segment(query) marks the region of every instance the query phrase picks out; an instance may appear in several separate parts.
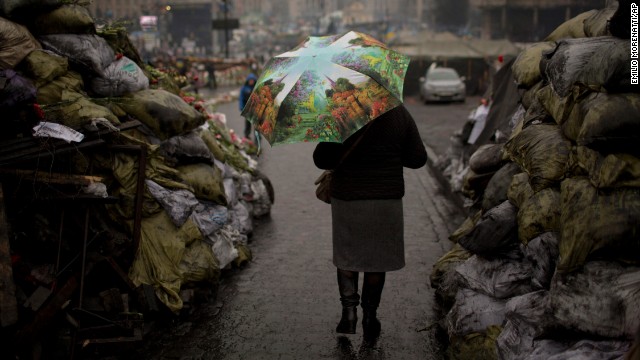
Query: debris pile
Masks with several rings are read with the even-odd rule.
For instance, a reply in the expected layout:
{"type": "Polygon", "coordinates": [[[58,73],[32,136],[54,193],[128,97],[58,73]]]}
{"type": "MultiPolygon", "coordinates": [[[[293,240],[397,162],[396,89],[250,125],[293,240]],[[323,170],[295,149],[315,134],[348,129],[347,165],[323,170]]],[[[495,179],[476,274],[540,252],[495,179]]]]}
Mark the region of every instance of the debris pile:
{"type": "MultiPolygon", "coordinates": [[[[608,29],[617,29],[616,6],[581,14],[559,27],[545,41],[528,47],[508,69],[520,92],[517,103],[504,105],[516,109],[486,131],[508,128],[503,142],[487,141],[472,153],[462,173],[462,191],[469,201],[469,217],[449,238],[456,244],[434,267],[430,280],[447,312],[444,323],[450,338],[449,357],[455,359],[583,359],[623,359],[640,329],[640,227],[640,162],[637,144],[640,127],[640,88],[630,85],[630,37],[612,36],[608,29]]],[[[629,2],[620,1],[620,8],[629,6],[629,2]]]]}
{"type": "Polygon", "coordinates": [[[247,244],[253,228],[253,219],[269,214],[275,196],[269,180],[257,170],[256,146],[227,129],[224,114],[216,113],[205,100],[184,92],[171,75],[143,63],[123,27],[103,27],[98,29],[85,6],[64,1],[14,1],[0,4],[0,109],[3,113],[0,136],[0,269],[0,321],[5,339],[13,339],[13,352],[25,355],[38,343],[44,349],[65,349],[72,352],[76,344],[89,345],[141,340],[144,322],[149,315],[177,313],[193,301],[199,291],[210,292],[224,269],[241,266],[252,258],[247,244]]]}

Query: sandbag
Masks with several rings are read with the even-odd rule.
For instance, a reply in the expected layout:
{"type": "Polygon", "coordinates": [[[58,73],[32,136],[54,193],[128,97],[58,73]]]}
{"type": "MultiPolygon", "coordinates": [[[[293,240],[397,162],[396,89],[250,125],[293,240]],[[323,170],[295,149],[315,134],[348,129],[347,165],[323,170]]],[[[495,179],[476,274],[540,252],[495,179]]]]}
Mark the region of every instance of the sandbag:
{"type": "Polygon", "coordinates": [[[20,67],[24,69],[25,74],[33,79],[36,86],[39,87],[52,81],[60,76],[65,75],[68,71],[68,61],[66,58],[45,50],[33,50],[24,60],[20,67]]]}
{"type": "Polygon", "coordinates": [[[526,200],[530,198],[534,193],[529,183],[529,176],[525,173],[521,173],[514,175],[508,190],[507,193],[507,197],[516,207],[520,208],[524,204],[526,200]]]}
{"type": "Polygon", "coordinates": [[[559,189],[553,188],[547,188],[539,191],[524,201],[519,208],[517,216],[518,226],[518,237],[521,243],[526,244],[535,237],[543,233],[556,231],[560,231],[560,193],[559,189]]]}
{"type": "Polygon", "coordinates": [[[188,221],[180,228],[175,227],[168,215],[163,211],[154,216],[142,219],[140,244],[134,261],[129,271],[129,276],[136,287],[145,284],[154,286],[156,296],[172,311],[177,312],[182,308],[183,303],[179,293],[183,280],[179,265],[184,256],[185,247],[197,240],[201,240],[201,235],[193,222],[188,221]]]}
{"type": "MultiPolygon", "coordinates": [[[[99,35],[104,38],[114,51],[121,54],[135,62],[143,71],[147,71],[146,73],[148,77],[151,75],[147,70],[149,69],[141,57],[138,50],[131,40],[127,29],[123,26],[118,27],[112,26],[100,30],[99,35]]],[[[171,92],[177,95],[180,95],[180,88],[176,86],[176,82],[173,77],[168,74],[160,73],[164,75],[159,80],[159,85],[166,87],[171,87],[171,92]]]]}
{"type": "Polygon", "coordinates": [[[272,204],[267,187],[262,179],[258,179],[251,182],[251,190],[253,194],[251,201],[253,208],[253,217],[258,218],[269,214],[271,209],[272,204]]]}
{"type": "Polygon", "coordinates": [[[458,228],[454,232],[449,235],[449,240],[457,244],[459,239],[472,231],[482,216],[483,212],[482,211],[478,211],[469,215],[458,228]]]}
{"type": "Polygon", "coordinates": [[[584,12],[566,21],[559,26],[550,34],[543,41],[556,41],[567,38],[582,38],[587,37],[585,30],[585,20],[590,19],[598,13],[598,10],[594,9],[589,11],[584,12]]]}
{"type": "Polygon", "coordinates": [[[494,298],[469,289],[463,289],[457,292],[455,303],[446,316],[446,325],[449,336],[463,336],[471,333],[483,331],[493,325],[501,325],[505,319],[505,307],[506,301],[494,298]]]}
{"type": "Polygon", "coordinates": [[[595,37],[610,36],[607,23],[611,18],[617,10],[617,6],[612,6],[598,10],[590,16],[584,20],[584,32],[587,37],[595,37]]]}
{"type": "Polygon", "coordinates": [[[626,91],[637,92],[637,87],[631,87],[631,64],[630,41],[611,37],[596,37],[598,38],[568,39],[559,41],[555,49],[544,53],[540,66],[544,70],[543,77],[548,81],[555,92],[562,97],[568,96],[575,84],[582,84],[597,91],[605,90],[609,92],[622,92],[626,91]]]}
{"type": "Polygon", "coordinates": [[[236,183],[236,182],[237,181],[232,178],[225,178],[223,181],[225,192],[228,202],[229,206],[235,206],[239,199],[238,194],[236,183]]]}
{"type": "Polygon", "coordinates": [[[245,266],[247,263],[251,261],[253,257],[252,253],[250,249],[246,244],[239,243],[235,244],[235,245],[238,255],[234,260],[233,263],[234,266],[239,267],[245,266]]]}
{"type": "Polygon", "coordinates": [[[87,7],[75,4],[65,4],[49,12],[37,15],[28,25],[32,32],[37,35],[64,34],[96,34],[94,21],[87,7]]]}
{"type": "Polygon", "coordinates": [[[508,200],[507,192],[515,175],[521,172],[520,166],[513,162],[509,162],[503,166],[493,175],[484,192],[482,202],[482,208],[485,212],[508,200]]]}
{"type": "Polygon", "coordinates": [[[631,17],[631,10],[632,12],[631,4],[633,0],[616,0],[618,6],[615,12],[608,21],[607,27],[612,36],[613,36],[625,39],[631,39],[631,28],[629,20],[631,17]]]}
{"type": "Polygon", "coordinates": [[[161,147],[164,156],[169,159],[172,159],[172,162],[183,164],[198,163],[204,163],[213,164],[213,157],[207,146],[201,137],[193,131],[172,137],[162,142],[161,147]]]}
{"type": "Polygon", "coordinates": [[[67,73],[44,85],[38,88],[37,93],[37,103],[44,105],[49,105],[58,103],[62,101],[62,95],[65,90],[80,94],[84,88],[84,83],[82,77],[79,73],[72,71],[68,71],[67,73]]]}
{"type": "Polygon", "coordinates": [[[548,112],[543,105],[538,97],[535,97],[532,104],[530,106],[525,112],[522,117],[522,127],[525,128],[531,125],[544,124],[556,124],[555,120],[548,112]]]}
{"type": "Polygon", "coordinates": [[[517,86],[523,88],[529,88],[533,86],[537,83],[542,80],[540,69],[540,63],[543,57],[542,53],[555,49],[555,42],[540,42],[532,45],[521,52],[520,52],[512,66],[513,73],[517,86]]]}
{"type": "Polygon", "coordinates": [[[495,173],[495,171],[491,172],[481,173],[479,174],[468,168],[463,178],[463,185],[461,191],[464,195],[471,199],[476,199],[482,196],[491,179],[495,173]]]}
{"type": "Polygon", "coordinates": [[[86,125],[90,125],[93,119],[103,118],[108,120],[111,124],[116,125],[120,124],[119,119],[108,109],[93,102],[88,98],[78,93],[67,90],[63,90],[61,96],[61,102],[54,105],[50,105],[46,111],[47,120],[53,122],[59,123],[74,129],[81,129],[86,125]]]}
{"type": "Polygon", "coordinates": [[[91,90],[100,96],[111,97],[123,96],[129,93],[140,91],[149,87],[149,80],[139,66],[130,59],[126,57],[122,57],[109,65],[104,69],[104,76],[94,77],[91,82],[91,90]]]}
{"type": "Polygon", "coordinates": [[[605,259],[626,261],[636,264],[640,262],[637,255],[640,248],[640,195],[637,188],[625,188],[606,191],[599,191],[585,178],[565,179],[561,185],[561,239],[559,244],[560,258],[557,270],[567,272],[580,268],[589,257],[599,257],[605,259]]]}
{"type": "MultiPolygon", "coordinates": [[[[577,86],[573,88],[572,92],[568,96],[562,97],[558,96],[549,85],[545,85],[538,90],[535,95],[537,100],[548,114],[552,117],[557,124],[562,125],[564,124],[572,111],[576,103],[583,100],[591,91],[583,87],[577,86]]],[[[575,140],[575,134],[573,137],[565,132],[565,135],[570,139],[575,140]]],[[[563,125],[563,132],[565,129],[563,125]]]]}
{"type": "Polygon", "coordinates": [[[640,322],[640,267],[626,267],[613,262],[594,261],[586,264],[582,271],[556,276],[552,282],[549,294],[549,301],[556,321],[553,325],[560,328],[583,332],[591,335],[612,338],[634,338],[640,322]]]}
{"type": "Polygon", "coordinates": [[[507,303],[505,307],[505,316],[506,320],[502,331],[496,340],[497,348],[501,360],[513,360],[522,359],[534,349],[534,339],[543,335],[547,326],[552,323],[553,316],[548,299],[549,297],[547,291],[538,291],[512,298],[507,303]]]}
{"type": "Polygon", "coordinates": [[[44,48],[53,51],[58,54],[67,57],[71,64],[78,66],[79,70],[95,76],[105,77],[104,69],[108,67],[115,59],[115,53],[104,39],[96,35],[62,34],[55,34],[53,35],[43,35],[38,38],[44,48]]]}
{"type": "Polygon", "coordinates": [[[185,284],[203,282],[208,282],[213,283],[219,278],[220,272],[218,264],[210,245],[203,241],[198,240],[185,248],[183,256],[179,264],[179,268],[183,283],[185,284]]]}
{"type": "Polygon", "coordinates": [[[533,335],[537,337],[544,335],[547,330],[551,327],[552,323],[555,319],[553,317],[553,309],[551,305],[549,292],[545,290],[540,290],[516,296],[508,300],[505,305],[505,317],[510,320],[520,320],[528,323],[532,325],[533,335]]]}
{"type": "Polygon", "coordinates": [[[177,168],[182,179],[194,189],[194,193],[197,198],[212,201],[217,204],[226,205],[227,203],[222,182],[222,176],[221,171],[217,167],[201,163],[184,165],[177,168]]]}
{"type": "Polygon", "coordinates": [[[537,91],[539,91],[542,87],[546,86],[545,85],[543,81],[539,81],[534,85],[530,88],[525,91],[522,96],[521,99],[522,106],[527,110],[532,104],[535,100],[537,91]]]}
{"type": "Polygon", "coordinates": [[[33,37],[27,28],[21,25],[0,17],[0,70],[5,69],[13,69],[17,65],[33,50],[40,49],[41,47],[37,40],[33,37]]]}
{"type": "Polygon", "coordinates": [[[527,360],[565,360],[569,359],[592,360],[613,359],[618,360],[622,360],[625,353],[629,347],[629,343],[624,341],[608,340],[597,341],[595,340],[582,340],[572,344],[568,344],[565,342],[559,342],[552,340],[539,340],[534,342],[533,351],[527,356],[522,359],[527,360]]]}
{"type": "Polygon", "coordinates": [[[577,146],[577,160],[580,167],[587,171],[591,184],[597,188],[628,187],[640,187],[640,159],[630,154],[621,153],[611,154],[603,154],[583,146],[577,146]]]}
{"type": "Polygon", "coordinates": [[[187,190],[182,189],[174,190],[169,190],[164,188],[148,178],[145,183],[149,191],[158,202],[159,202],[170,217],[173,223],[178,227],[183,225],[191,215],[193,211],[199,203],[194,194],[187,190]]]}
{"type": "Polygon", "coordinates": [[[482,174],[497,171],[503,165],[502,154],[504,144],[487,144],[479,147],[471,156],[469,160],[469,167],[477,174],[482,174]]]}
{"type": "Polygon", "coordinates": [[[229,211],[230,220],[230,224],[232,228],[236,229],[240,234],[246,235],[251,234],[253,230],[253,226],[252,217],[247,206],[246,202],[242,201],[238,201],[229,211]]]}
{"type": "Polygon", "coordinates": [[[127,95],[117,103],[119,106],[129,114],[142,122],[150,128],[159,139],[164,140],[176,135],[180,135],[196,128],[204,123],[206,116],[188,104],[180,97],[163,90],[158,90],[146,89],[127,95]]]}
{"type": "Polygon", "coordinates": [[[532,283],[535,288],[542,289],[548,289],[552,278],[554,274],[559,254],[558,243],[559,245],[559,237],[558,233],[552,232],[546,232],[532,239],[527,245],[524,250],[526,258],[532,266],[532,283]]]}
{"type": "Polygon", "coordinates": [[[639,154],[637,145],[640,138],[640,94],[621,94],[592,93],[574,105],[562,127],[567,137],[573,140],[579,145],[587,146],[596,149],[602,149],[605,153],[621,152],[639,154]]]}
{"type": "Polygon", "coordinates": [[[430,276],[430,286],[435,289],[437,298],[446,305],[454,302],[457,293],[460,288],[460,282],[456,272],[456,267],[463,263],[473,255],[458,244],[455,244],[452,249],[439,258],[437,262],[433,266],[430,276]]]}
{"type": "Polygon", "coordinates": [[[490,260],[484,259],[476,255],[474,255],[456,268],[456,272],[459,276],[463,287],[473,290],[498,299],[504,299],[519,295],[525,294],[532,291],[531,280],[531,266],[527,262],[523,262],[519,260],[503,259],[503,258],[490,260]]]}
{"type": "Polygon", "coordinates": [[[446,352],[448,360],[467,360],[471,359],[486,360],[498,360],[498,356],[496,350],[496,340],[502,330],[500,326],[489,326],[485,331],[469,334],[463,337],[454,337],[450,339],[450,343],[446,352]]]}
{"type": "Polygon", "coordinates": [[[31,14],[36,11],[50,10],[62,5],[63,0],[0,0],[0,13],[6,16],[21,15],[26,15],[31,14]]]}
{"type": "Polygon", "coordinates": [[[506,201],[485,213],[470,232],[460,237],[457,243],[470,252],[486,257],[494,257],[502,253],[507,252],[517,246],[517,224],[516,219],[517,213],[517,209],[510,201],[506,201]]]}
{"type": "Polygon", "coordinates": [[[528,173],[530,184],[535,192],[548,187],[564,179],[567,169],[572,146],[571,142],[564,137],[561,130],[557,125],[545,124],[531,125],[525,128],[517,135],[506,143],[505,148],[512,161],[517,163],[528,173]]]}
{"type": "Polygon", "coordinates": [[[523,359],[525,355],[533,352],[534,332],[532,325],[527,322],[518,319],[514,320],[511,320],[507,318],[502,328],[501,332],[496,340],[496,346],[499,360],[518,360],[523,359]]]}
{"type": "Polygon", "coordinates": [[[36,97],[36,89],[30,80],[21,76],[11,69],[0,70],[0,109],[7,110],[33,101],[36,97]]]}

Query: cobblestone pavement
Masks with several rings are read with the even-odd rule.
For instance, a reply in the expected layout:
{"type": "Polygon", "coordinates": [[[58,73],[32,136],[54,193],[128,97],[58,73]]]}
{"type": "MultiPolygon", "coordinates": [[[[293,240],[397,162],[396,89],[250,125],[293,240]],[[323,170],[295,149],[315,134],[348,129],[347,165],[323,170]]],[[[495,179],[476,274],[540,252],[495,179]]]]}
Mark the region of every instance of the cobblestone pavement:
{"type": "MultiPolygon", "coordinates": [[[[206,304],[174,326],[154,335],[132,354],[132,358],[159,359],[442,359],[442,353],[434,324],[438,318],[433,292],[429,284],[429,276],[434,263],[451,245],[447,237],[463,220],[463,214],[449,199],[429,167],[405,171],[406,195],[404,199],[406,268],[388,274],[379,312],[383,332],[376,344],[363,342],[360,325],[356,335],[337,336],[335,330],[341,311],[334,267],[331,260],[331,232],[330,207],[315,198],[313,181],[320,173],[311,160],[314,144],[283,145],[271,148],[268,144],[263,144],[264,152],[260,159],[260,170],[270,178],[275,188],[276,199],[270,216],[257,222],[250,245],[255,259],[244,268],[222,279],[216,301],[206,304]]],[[[447,120],[431,113],[428,106],[407,100],[407,106],[417,120],[423,138],[438,137],[461,125],[449,123],[438,127],[437,132],[430,132],[427,117],[431,116],[442,122],[447,120]]],[[[218,107],[219,111],[227,114],[229,126],[242,133],[242,121],[235,102],[218,107]]],[[[450,117],[454,106],[434,108],[450,117]]],[[[459,113],[468,114],[467,108],[455,107],[459,113]]],[[[446,149],[446,140],[439,147],[446,149]]]]}

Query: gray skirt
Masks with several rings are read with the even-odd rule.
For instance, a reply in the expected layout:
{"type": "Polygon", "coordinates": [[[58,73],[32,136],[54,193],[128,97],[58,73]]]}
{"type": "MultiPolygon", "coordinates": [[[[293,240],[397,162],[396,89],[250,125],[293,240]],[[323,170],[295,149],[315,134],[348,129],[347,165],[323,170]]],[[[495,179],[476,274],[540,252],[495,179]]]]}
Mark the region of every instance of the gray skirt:
{"type": "Polygon", "coordinates": [[[362,272],[384,272],[398,270],[405,267],[403,211],[402,199],[345,201],[333,198],[331,199],[333,244],[333,263],[339,269],[362,272]]]}

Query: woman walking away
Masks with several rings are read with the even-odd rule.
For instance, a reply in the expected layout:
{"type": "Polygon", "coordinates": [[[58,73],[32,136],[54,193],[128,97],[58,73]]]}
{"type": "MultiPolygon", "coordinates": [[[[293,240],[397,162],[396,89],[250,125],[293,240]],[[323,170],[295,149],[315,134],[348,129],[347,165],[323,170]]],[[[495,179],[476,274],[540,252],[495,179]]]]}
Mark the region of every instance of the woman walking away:
{"type": "Polygon", "coordinates": [[[387,272],[401,269],[405,266],[404,247],[404,232],[402,198],[405,192],[404,186],[403,167],[418,169],[426,164],[427,154],[414,120],[404,106],[400,105],[373,120],[342,143],[320,142],[313,153],[315,165],[322,170],[334,169],[330,187],[331,196],[333,251],[333,262],[337,269],[338,288],[342,305],[342,316],[335,332],[351,334],[356,333],[357,317],[357,307],[360,303],[363,311],[362,326],[365,339],[375,339],[380,335],[381,325],[376,313],[380,302],[387,272]],[[359,272],[364,272],[361,298],[358,292],[359,272]]]}
{"type": "MultiPolygon", "coordinates": [[[[239,109],[241,113],[243,110],[255,86],[257,80],[257,76],[251,72],[247,77],[245,83],[240,91],[239,98],[239,109]]],[[[245,122],[244,135],[245,138],[250,139],[251,131],[252,124],[245,118],[245,122]]]]}

